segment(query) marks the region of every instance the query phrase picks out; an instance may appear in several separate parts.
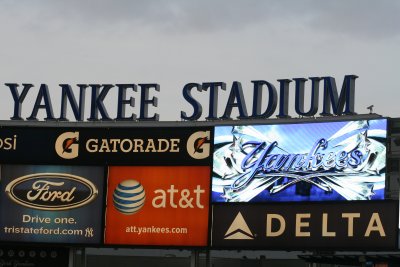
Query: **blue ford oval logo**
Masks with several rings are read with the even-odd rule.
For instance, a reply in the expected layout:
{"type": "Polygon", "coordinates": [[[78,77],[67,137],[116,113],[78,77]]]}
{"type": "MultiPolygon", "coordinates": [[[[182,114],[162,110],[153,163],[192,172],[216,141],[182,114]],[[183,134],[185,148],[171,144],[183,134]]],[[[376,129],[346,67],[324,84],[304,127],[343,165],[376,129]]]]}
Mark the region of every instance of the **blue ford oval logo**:
{"type": "Polygon", "coordinates": [[[98,190],[92,182],[82,177],[74,175],[62,173],[38,173],[20,177],[12,181],[6,186],[5,191],[12,201],[27,207],[42,210],[66,210],[80,207],[89,203],[95,199],[98,194],[98,190]]]}

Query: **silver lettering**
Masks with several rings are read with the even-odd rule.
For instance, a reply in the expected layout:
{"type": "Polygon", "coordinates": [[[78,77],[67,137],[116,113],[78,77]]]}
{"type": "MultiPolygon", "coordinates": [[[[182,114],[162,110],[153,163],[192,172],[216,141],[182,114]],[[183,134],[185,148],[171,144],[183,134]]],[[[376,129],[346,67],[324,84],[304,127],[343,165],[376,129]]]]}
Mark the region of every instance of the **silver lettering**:
{"type": "Polygon", "coordinates": [[[52,182],[43,180],[39,180],[35,182],[34,182],[32,186],[32,190],[28,191],[27,195],[27,199],[30,201],[40,200],[43,201],[48,201],[52,202],[56,200],[56,199],[60,199],[63,202],[71,202],[74,198],[73,194],[77,187],[73,187],[70,191],[63,191],[65,192],[51,190],[51,187],[59,187],[64,185],[64,182],[52,182]]]}

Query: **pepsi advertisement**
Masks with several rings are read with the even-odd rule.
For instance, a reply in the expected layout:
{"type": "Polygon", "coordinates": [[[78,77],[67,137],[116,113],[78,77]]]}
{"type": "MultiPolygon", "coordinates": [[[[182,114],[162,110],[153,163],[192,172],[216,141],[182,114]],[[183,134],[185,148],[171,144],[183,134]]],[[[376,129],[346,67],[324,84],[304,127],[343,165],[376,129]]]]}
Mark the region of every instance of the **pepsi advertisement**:
{"type": "Polygon", "coordinates": [[[362,200],[384,200],[386,169],[387,119],[368,120],[303,123],[299,124],[216,126],[214,136],[212,191],[212,202],[275,202],[298,201],[339,201],[362,200]]]}
{"type": "Polygon", "coordinates": [[[57,166],[25,165],[1,165],[0,198],[0,241],[39,243],[84,244],[101,244],[103,235],[102,226],[102,220],[104,176],[104,167],[88,166],[57,166]]]}

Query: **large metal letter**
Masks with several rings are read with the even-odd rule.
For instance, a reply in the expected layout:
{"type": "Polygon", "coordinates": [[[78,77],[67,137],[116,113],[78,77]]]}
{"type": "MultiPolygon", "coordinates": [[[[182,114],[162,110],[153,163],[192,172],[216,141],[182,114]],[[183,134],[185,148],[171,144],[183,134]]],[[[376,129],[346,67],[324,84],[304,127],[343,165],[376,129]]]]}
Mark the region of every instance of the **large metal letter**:
{"type": "Polygon", "coordinates": [[[231,119],[231,114],[233,107],[237,107],[239,112],[239,116],[236,118],[240,119],[244,119],[248,117],[247,112],[246,104],[244,99],[242,87],[240,82],[234,81],[232,85],[231,91],[228,99],[224,114],[221,118],[222,119],[231,119]]]}
{"type": "Polygon", "coordinates": [[[33,84],[23,84],[24,87],[22,92],[23,93],[19,94],[17,88],[19,85],[15,83],[7,83],[4,85],[8,86],[11,91],[14,101],[14,113],[13,117],[9,118],[12,120],[22,120],[21,115],[21,106],[28,92],[33,86],[33,84]]]}
{"type": "Polygon", "coordinates": [[[323,116],[340,115],[344,114],[349,115],[356,114],[354,111],[355,79],[359,77],[355,75],[346,75],[344,79],[339,98],[336,85],[334,77],[323,77],[324,81],[324,95],[323,112],[319,114],[323,116]],[[331,114],[331,105],[333,109],[333,114],[331,114]]]}
{"type": "Polygon", "coordinates": [[[254,84],[253,106],[253,112],[251,118],[257,119],[261,119],[268,118],[275,112],[277,104],[277,92],[275,87],[270,83],[266,81],[262,80],[256,80],[251,82],[254,84]],[[262,89],[263,85],[266,85],[268,90],[268,104],[266,109],[264,113],[261,114],[262,93],[262,89]]]}
{"type": "Polygon", "coordinates": [[[317,113],[318,109],[319,97],[319,81],[322,79],[318,77],[309,77],[312,82],[311,94],[310,109],[307,111],[304,110],[304,90],[305,92],[304,85],[306,80],[307,82],[307,79],[303,78],[296,78],[292,80],[295,80],[296,95],[295,100],[295,110],[298,115],[303,116],[313,116],[317,113]]]}
{"type": "Polygon", "coordinates": [[[79,101],[79,106],[77,103],[75,97],[69,84],[60,84],[61,88],[62,88],[61,103],[61,112],[60,117],[59,119],[63,121],[68,121],[67,116],[66,118],[67,101],[70,103],[74,116],[77,121],[83,121],[84,119],[85,101],[85,91],[88,85],[82,84],[80,84],[76,85],[80,88],[79,101]]]}

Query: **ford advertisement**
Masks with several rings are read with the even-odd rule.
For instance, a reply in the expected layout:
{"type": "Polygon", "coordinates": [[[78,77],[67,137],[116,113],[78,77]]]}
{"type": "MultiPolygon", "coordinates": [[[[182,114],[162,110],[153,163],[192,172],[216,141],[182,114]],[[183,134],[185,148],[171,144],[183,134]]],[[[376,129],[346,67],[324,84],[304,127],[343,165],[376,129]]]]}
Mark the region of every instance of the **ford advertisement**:
{"type": "Polygon", "coordinates": [[[39,243],[86,244],[100,244],[102,240],[102,222],[104,171],[104,167],[90,166],[23,165],[2,165],[1,169],[0,222],[0,241],[39,243]]]}

